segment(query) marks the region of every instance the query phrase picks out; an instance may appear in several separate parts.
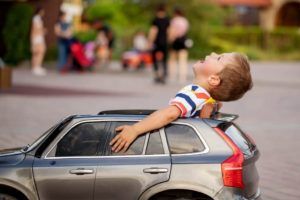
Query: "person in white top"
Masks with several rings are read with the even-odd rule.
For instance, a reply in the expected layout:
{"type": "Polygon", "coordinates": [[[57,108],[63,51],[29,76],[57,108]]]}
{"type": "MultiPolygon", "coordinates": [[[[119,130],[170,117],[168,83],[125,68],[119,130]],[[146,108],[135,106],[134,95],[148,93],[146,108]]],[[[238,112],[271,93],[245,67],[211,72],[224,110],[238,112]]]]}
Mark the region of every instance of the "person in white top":
{"type": "Polygon", "coordinates": [[[186,37],[189,27],[189,22],[184,16],[183,12],[179,9],[175,9],[173,18],[171,20],[170,26],[168,34],[168,40],[171,45],[171,48],[169,60],[169,70],[170,80],[174,82],[175,81],[179,78],[179,82],[181,83],[185,83],[187,79],[187,71],[188,66],[187,61],[188,57],[187,44],[186,46],[187,37],[186,37]]]}
{"type": "Polygon", "coordinates": [[[133,39],[133,44],[134,50],[138,51],[139,52],[146,52],[148,49],[148,42],[145,32],[141,31],[138,31],[135,35],[133,39]]]}
{"type": "Polygon", "coordinates": [[[43,8],[37,8],[32,20],[31,33],[30,37],[31,43],[31,47],[32,57],[31,61],[32,69],[32,73],[35,75],[42,76],[46,75],[46,71],[42,66],[43,61],[46,50],[46,46],[45,39],[46,30],[44,27],[42,19],[45,13],[43,8]]]}

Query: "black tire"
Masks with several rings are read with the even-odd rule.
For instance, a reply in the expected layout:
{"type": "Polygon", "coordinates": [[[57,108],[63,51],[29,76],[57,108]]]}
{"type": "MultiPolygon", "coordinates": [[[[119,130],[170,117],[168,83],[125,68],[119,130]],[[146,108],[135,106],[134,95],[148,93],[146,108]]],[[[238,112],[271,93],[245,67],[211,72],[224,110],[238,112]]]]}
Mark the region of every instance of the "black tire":
{"type": "Polygon", "coordinates": [[[159,197],[154,200],[211,200],[209,199],[203,198],[199,197],[201,198],[194,197],[196,198],[184,197],[159,197]]]}
{"type": "Polygon", "coordinates": [[[0,200],[19,200],[17,198],[8,194],[0,193],[0,200]]]}
{"type": "Polygon", "coordinates": [[[168,195],[163,195],[152,198],[149,199],[154,200],[213,200],[210,198],[208,198],[204,196],[189,196],[191,195],[183,196],[174,194],[170,194],[168,195]]]}

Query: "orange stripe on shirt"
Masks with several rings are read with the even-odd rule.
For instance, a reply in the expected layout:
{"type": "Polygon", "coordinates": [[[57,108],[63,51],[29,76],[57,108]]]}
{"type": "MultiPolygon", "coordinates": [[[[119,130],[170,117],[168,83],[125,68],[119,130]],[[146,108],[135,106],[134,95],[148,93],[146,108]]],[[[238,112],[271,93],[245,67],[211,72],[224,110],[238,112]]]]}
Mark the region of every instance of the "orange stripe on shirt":
{"type": "Polygon", "coordinates": [[[200,99],[208,99],[211,97],[207,95],[208,94],[202,93],[195,93],[196,97],[200,99]]]}
{"type": "Polygon", "coordinates": [[[171,101],[171,105],[174,105],[178,107],[181,111],[181,117],[185,116],[185,115],[187,112],[187,110],[183,104],[179,102],[174,102],[176,101],[172,102],[171,101]]]}

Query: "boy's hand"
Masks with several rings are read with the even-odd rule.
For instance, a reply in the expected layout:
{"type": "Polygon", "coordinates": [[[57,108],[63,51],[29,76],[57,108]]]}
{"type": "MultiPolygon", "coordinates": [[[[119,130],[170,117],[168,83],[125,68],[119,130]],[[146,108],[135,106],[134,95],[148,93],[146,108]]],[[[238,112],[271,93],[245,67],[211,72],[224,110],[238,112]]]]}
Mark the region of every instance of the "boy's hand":
{"type": "Polygon", "coordinates": [[[133,141],[137,138],[138,135],[136,131],[133,127],[134,126],[123,125],[125,126],[120,126],[116,128],[116,131],[121,131],[118,135],[114,137],[110,143],[110,144],[112,147],[112,151],[117,152],[123,150],[123,152],[125,152],[133,141]]]}
{"type": "Polygon", "coordinates": [[[175,120],[179,117],[181,113],[180,109],[173,105],[172,105],[162,109],[156,111],[141,121],[134,124],[135,125],[129,126],[127,125],[118,127],[117,126],[116,131],[121,131],[121,133],[114,137],[110,144],[112,147],[112,151],[117,152],[121,151],[122,149],[124,153],[125,152],[133,141],[140,135],[147,132],[158,129],[166,125],[175,120]]]}
{"type": "Polygon", "coordinates": [[[210,118],[210,117],[212,113],[214,108],[214,104],[212,103],[208,103],[204,105],[201,110],[200,114],[200,118],[210,118]]]}

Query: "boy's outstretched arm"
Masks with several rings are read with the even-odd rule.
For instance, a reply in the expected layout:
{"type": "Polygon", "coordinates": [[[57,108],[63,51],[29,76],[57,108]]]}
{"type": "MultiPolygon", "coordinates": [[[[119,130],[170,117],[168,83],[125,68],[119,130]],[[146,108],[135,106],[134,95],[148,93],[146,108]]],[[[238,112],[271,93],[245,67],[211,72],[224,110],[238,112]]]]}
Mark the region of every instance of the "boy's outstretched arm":
{"type": "Polygon", "coordinates": [[[180,109],[173,105],[171,105],[163,109],[156,111],[141,121],[136,123],[133,125],[126,125],[118,127],[117,127],[116,131],[121,131],[118,135],[114,137],[110,143],[111,146],[113,151],[117,152],[121,151],[125,152],[133,141],[140,135],[153,130],[158,129],[164,126],[177,119],[181,114],[181,113],[180,109]]]}

